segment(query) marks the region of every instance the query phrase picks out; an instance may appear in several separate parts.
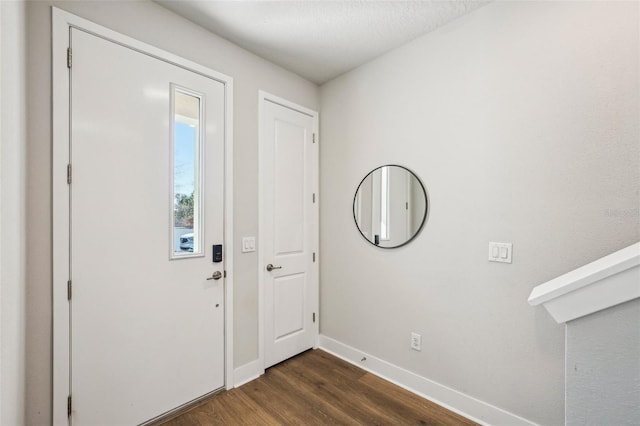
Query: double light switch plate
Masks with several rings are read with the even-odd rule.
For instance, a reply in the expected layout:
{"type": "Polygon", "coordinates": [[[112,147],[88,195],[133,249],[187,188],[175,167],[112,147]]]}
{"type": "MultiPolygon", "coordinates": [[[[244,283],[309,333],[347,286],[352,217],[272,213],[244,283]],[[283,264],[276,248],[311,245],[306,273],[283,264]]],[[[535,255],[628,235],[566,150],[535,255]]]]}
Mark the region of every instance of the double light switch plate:
{"type": "Polygon", "coordinates": [[[512,263],[512,243],[489,242],[489,254],[488,261],[507,263],[512,263]]]}
{"type": "Polygon", "coordinates": [[[242,253],[253,252],[256,250],[255,241],[255,237],[243,237],[242,240],[242,244],[241,249],[242,253]]]}

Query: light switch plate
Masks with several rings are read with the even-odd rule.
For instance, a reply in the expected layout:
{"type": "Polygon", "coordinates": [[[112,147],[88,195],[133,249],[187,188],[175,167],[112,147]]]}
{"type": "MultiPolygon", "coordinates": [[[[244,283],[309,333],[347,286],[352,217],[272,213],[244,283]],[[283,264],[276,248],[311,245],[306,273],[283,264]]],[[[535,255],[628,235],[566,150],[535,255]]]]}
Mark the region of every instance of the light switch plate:
{"type": "Polygon", "coordinates": [[[253,252],[255,251],[255,237],[243,237],[242,240],[242,244],[241,249],[242,253],[253,252]]]}
{"type": "Polygon", "coordinates": [[[488,259],[489,261],[505,263],[512,263],[512,243],[489,242],[489,254],[488,259]]]}

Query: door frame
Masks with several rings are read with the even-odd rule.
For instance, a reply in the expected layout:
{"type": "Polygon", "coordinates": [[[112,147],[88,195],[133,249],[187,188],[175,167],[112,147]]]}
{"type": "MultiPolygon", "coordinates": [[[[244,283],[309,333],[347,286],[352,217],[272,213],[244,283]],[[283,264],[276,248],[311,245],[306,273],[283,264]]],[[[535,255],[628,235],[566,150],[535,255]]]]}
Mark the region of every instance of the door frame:
{"type": "Polygon", "coordinates": [[[313,191],[316,196],[316,202],[312,209],[313,221],[315,225],[315,231],[312,236],[314,250],[316,254],[316,261],[313,265],[312,274],[313,279],[312,286],[313,304],[317,319],[314,328],[314,350],[319,344],[319,265],[320,261],[319,252],[319,207],[320,203],[319,190],[319,113],[290,101],[259,89],[258,97],[259,117],[258,142],[258,178],[259,184],[258,217],[259,221],[258,236],[258,355],[256,377],[265,373],[264,341],[265,337],[264,332],[265,313],[264,304],[264,250],[266,246],[263,239],[265,226],[264,209],[266,198],[264,185],[265,179],[265,168],[263,163],[265,159],[263,130],[265,117],[264,107],[266,102],[271,102],[309,116],[313,119],[313,131],[315,135],[315,142],[312,146],[313,178],[313,191]]]}
{"type": "Polygon", "coordinates": [[[70,383],[71,364],[70,359],[70,312],[67,297],[67,284],[70,264],[69,237],[70,198],[66,174],[70,156],[70,75],[67,66],[67,49],[69,42],[70,28],[75,28],[185,69],[221,82],[225,86],[224,185],[224,196],[225,294],[224,334],[225,342],[224,381],[226,390],[233,387],[233,252],[233,79],[229,76],[89,21],[52,6],[52,102],[53,115],[52,132],[53,146],[52,175],[53,231],[52,258],[53,274],[52,278],[53,338],[53,424],[68,425],[67,408],[67,398],[71,394],[70,383]]]}

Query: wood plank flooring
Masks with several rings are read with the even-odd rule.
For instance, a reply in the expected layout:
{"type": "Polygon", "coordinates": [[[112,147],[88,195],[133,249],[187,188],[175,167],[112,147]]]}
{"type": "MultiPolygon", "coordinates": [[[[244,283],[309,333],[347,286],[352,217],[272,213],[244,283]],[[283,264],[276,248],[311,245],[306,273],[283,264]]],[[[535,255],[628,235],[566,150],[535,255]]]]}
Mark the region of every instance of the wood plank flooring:
{"type": "Polygon", "coordinates": [[[403,389],[321,350],[310,350],[275,366],[267,370],[263,376],[240,387],[216,395],[189,411],[164,423],[165,426],[220,425],[323,425],[328,424],[359,425],[477,425],[476,423],[403,389]]]}

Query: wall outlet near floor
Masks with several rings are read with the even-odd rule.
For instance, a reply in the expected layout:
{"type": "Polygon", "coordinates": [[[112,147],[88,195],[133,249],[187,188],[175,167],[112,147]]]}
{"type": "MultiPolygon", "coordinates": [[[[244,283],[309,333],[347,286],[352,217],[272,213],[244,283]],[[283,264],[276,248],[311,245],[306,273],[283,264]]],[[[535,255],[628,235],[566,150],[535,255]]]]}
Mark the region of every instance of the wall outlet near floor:
{"type": "Polygon", "coordinates": [[[421,351],[421,335],[414,332],[411,333],[410,345],[411,349],[418,351],[421,351]]]}

